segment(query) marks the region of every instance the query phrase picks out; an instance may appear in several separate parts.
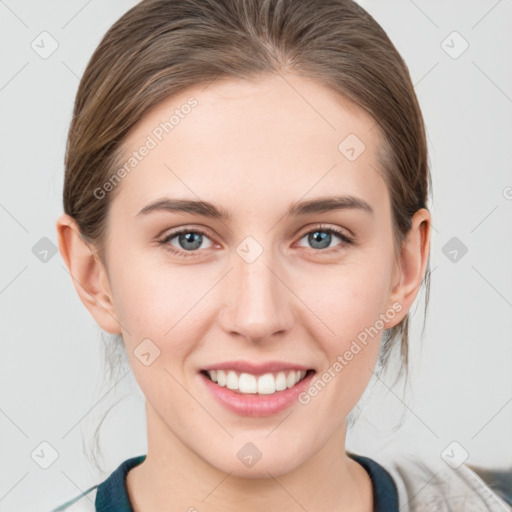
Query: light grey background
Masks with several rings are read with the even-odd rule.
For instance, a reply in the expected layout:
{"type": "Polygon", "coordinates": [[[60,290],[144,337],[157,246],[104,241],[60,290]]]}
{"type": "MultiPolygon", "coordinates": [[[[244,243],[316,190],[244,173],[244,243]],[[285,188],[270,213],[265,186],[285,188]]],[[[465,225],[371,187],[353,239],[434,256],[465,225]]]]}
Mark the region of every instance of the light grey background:
{"type": "MultiPolygon", "coordinates": [[[[386,380],[377,380],[360,403],[362,414],[347,439],[347,448],[370,456],[394,436],[441,454],[454,440],[458,457],[467,452],[467,462],[490,468],[504,468],[512,466],[512,228],[512,0],[461,1],[360,0],[389,34],[408,64],[427,125],[433,182],[432,287],[426,331],[420,339],[424,301],[418,299],[411,335],[412,386],[405,399],[397,389],[389,391],[386,380]],[[454,262],[447,244],[454,236],[469,249],[454,262]]],[[[47,510],[106,478],[124,459],[146,452],[144,401],[131,372],[121,365],[110,383],[105,382],[101,332],[79,300],[60,255],[48,253],[46,263],[37,257],[43,236],[57,244],[55,222],[61,211],[64,147],[78,81],[93,50],[109,26],[136,1],[28,1],[0,0],[0,165],[1,173],[0,206],[2,261],[0,280],[1,333],[0,480],[0,511],[47,510]],[[110,406],[117,403],[101,429],[104,473],[99,473],[85,456],[99,419],[110,406]],[[59,47],[45,59],[39,53],[50,50],[53,38],[59,47]]]]}

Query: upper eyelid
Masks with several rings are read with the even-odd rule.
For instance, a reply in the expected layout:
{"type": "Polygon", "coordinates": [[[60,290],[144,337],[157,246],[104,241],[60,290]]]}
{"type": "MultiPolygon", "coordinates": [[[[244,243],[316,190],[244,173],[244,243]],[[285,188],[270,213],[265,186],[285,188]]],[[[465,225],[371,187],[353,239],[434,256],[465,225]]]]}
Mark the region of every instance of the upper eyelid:
{"type": "Polygon", "coordinates": [[[353,236],[351,232],[346,228],[339,227],[335,227],[325,224],[321,224],[321,223],[309,227],[305,229],[302,232],[302,236],[303,236],[311,232],[318,231],[332,231],[335,235],[337,231],[345,235],[344,231],[348,231],[346,232],[350,233],[345,236],[351,237],[353,236]]]}
{"type": "MultiPolygon", "coordinates": [[[[181,234],[188,233],[198,233],[209,238],[212,244],[219,244],[215,241],[215,237],[211,236],[208,230],[204,228],[190,228],[184,227],[186,228],[177,228],[176,230],[172,230],[166,234],[162,235],[160,238],[160,243],[170,243],[170,241],[181,234]]],[[[194,252],[193,250],[189,252],[194,252]]]]}

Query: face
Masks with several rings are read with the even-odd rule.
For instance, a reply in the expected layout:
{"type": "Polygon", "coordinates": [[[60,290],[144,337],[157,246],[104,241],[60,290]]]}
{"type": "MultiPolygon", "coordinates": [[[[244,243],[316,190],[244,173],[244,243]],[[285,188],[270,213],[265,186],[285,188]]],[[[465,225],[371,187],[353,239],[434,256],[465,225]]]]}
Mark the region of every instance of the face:
{"type": "Polygon", "coordinates": [[[360,109],[312,80],[288,74],[285,82],[280,76],[261,78],[254,82],[229,80],[187,90],[156,106],[131,132],[125,143],[126,162],[133,158],[116,189],[108,220],[109,233],[105,253],[111,298],[134,373],[147,402],[149,449],[155,445],[163,453],[175,452],[177,446],[205,464],[239,476],[278,475],[296,468],[316,455],[335,434],[345,435],[345,420],[367,386],[378,355],[383,330],[397,324],[405,314],[393,300],[392,291],[397,279],[389,195],[376,153],[382,140],[373,119],[360,109]],[[212,203],[206,208],[181,206],[174,200],[212,203]],[[250,458],[260,459],[252,467],[250,458]]]}

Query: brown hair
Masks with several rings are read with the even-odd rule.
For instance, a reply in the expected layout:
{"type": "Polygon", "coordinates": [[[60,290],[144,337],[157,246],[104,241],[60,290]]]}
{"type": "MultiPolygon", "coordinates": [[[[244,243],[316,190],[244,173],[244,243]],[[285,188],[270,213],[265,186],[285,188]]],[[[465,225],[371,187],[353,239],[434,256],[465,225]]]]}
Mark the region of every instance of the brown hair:
{"type": "MultiPolygon", "coordinates": [[[[312,78],[350,100],[373,116],[382,136],[380,161],[391,198],[395,246],[397,251],[409,228],[412,215],[420,208],[425,208],[431,187],[425,131],[422,116],[406,64],[382,28],[362,7],[350,0],[202,0],[143,0],[128,11],[108,30],[90,60],[79,85],[66,149],[64,193],[64,211],[76,220],[84,240],[93,243],[103,260],[109,205],[120,187],[98,200],[93,193],[111,178],[122,162],[123,144],[129,132],[153,106],[188,87],[231,77],[249,79],[268,74],[290,71],[312,78]]],[[[384,333],[379,361],[385,366],[391,349],[399,337],[402,360],[399,376],[404,368],[408,375],[408,338],[409,318],[409,314],[398,325],[384,333]]],[[[428,305],[430,257],[423,282],[427,287],[425,311],[428,305]]]]}

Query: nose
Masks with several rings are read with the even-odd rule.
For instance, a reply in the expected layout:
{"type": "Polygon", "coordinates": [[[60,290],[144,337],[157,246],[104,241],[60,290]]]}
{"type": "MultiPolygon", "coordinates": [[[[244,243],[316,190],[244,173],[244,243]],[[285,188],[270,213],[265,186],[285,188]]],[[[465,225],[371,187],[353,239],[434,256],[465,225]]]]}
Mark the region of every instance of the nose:
{"type": "Polygon", "coordinates": [[[219,316],[222,327],[229,335],[236,335],[249,341],[263,342],[272,339],[278,334],[282,335],[291,328],[294,322],[294,304],[296,297],[292,291],[287,287],[287,279],[282,267],[278,265],[277,258],[272,257],[272,250],[264,250],[262,254],[251,264],[235,253],[233,268],[226,277],[223,290],[224,295],[227,299],[223,301],[224,307],[219,316]]]}

